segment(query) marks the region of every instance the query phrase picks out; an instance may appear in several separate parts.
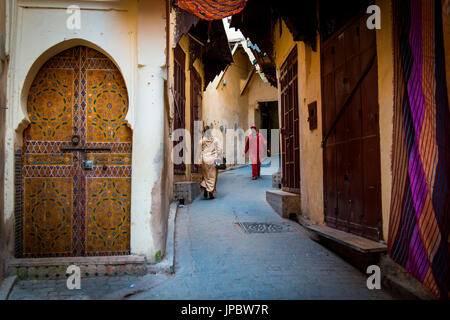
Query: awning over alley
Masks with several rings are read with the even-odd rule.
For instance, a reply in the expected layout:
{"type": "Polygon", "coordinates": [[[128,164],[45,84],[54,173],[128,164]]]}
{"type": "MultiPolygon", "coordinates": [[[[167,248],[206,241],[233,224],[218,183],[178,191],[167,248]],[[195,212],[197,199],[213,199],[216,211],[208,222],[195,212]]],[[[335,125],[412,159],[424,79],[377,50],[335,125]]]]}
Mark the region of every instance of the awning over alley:
{"type": "Polygon", "coordinates": [[[207,20],[219,20],[238,13],[242,11],[246,4],[247,0],[224,0],[220,1],[210,0],[175,0],[174,3],[176,5],[187,12],[191,13],[202,19],[207,20]]]}
{"type": "Polygon", "coordinates": [[[190,50],[193,57],[201,59],[204,65],[205,77],[204,88],[229,64],[233,61],[227,37],[222,20],[216,20],[208,21],[201,19],[194,15],[184,10],[177,9],[176,21],[175,42],[177,43],[183,34],[188,34],[193,40],[190,50]]]}
{"type": "Polygon", "coordinates": [[[303,41],[311,45],[315,51],[316,47],[316,34],[318,27],[316,7],[316,1],[307,0],[297,4],[293,9],[292,1],[282,0],[273,1],[271,0],[248,0],[242,15],[234,15],[230,26],[240,29],[246,37],[250,38],[251,41],[257,43],[261,50],[270,54],[272,51],[272,41],[271,32],[272,28],[280,19],[284,19],[289,29],[293,35],[295,41],[303,41]]]}

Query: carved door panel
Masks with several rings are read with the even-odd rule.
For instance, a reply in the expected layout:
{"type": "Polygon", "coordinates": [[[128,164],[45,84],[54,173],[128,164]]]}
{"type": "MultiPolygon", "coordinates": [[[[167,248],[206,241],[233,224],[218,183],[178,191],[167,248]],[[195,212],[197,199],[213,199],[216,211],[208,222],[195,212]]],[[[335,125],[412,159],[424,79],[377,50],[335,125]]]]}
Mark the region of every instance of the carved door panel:
{"type": "Polygon", "coordinates": [[[131,160],[132,133],[125,120],[128,109],[128,96],[126,87],[120,72],[111,60],[96,50],[80,46],[67,50],[53,57],[40,69],[31,86],[28,97],[27,110],[31,123],[24,133],[23,161],[21,190],[23,203],[19,204],[18,231],[22,231],[16,246],[17,256],[26,257],[116,255],[129,254],[130,250],[131,160]]]}

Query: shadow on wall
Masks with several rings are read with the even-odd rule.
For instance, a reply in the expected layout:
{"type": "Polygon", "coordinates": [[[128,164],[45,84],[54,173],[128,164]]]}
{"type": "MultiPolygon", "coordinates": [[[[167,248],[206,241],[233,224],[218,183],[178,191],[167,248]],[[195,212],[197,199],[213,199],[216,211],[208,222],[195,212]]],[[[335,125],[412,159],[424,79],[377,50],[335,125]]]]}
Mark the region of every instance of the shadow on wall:
{"type": "MultiPolygon", "coordinates": [[[[5,146],[4,148],[5,136],[6,100],[6,96],[7,64],[5,60],[5,55],[3,43],[4,41],[4,34],[3,31],[0,35],[0,97],[0,181],[3,183],[0,183],[0,283],[3,278],[5,274],[4,266],[6,254],[6,247],[5,242],[6,242],[4,216],[4,207],[3,203],[4,199],[4,176],[5,160],[4,162],[5,154],[5,146]]],[[[2,20],[0,17],[0,23],[2,20]]],[[[1,13],[1,8],[0,9],[0,15],[1,13]]]]}

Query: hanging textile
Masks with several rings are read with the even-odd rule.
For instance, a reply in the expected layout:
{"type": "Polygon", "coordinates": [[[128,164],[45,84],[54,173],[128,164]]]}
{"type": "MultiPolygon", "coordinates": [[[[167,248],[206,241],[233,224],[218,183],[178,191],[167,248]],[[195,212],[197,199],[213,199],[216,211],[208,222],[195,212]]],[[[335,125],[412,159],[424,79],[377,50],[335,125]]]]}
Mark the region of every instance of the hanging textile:
{"type": "Polygon", "coordinates": [[[175,26],[174,37],[174,41],[177,45],[183,35],[189,32],[189,30],[199,22],[199,18],[185,11],[178,8],[175,8],[176,20],[175,26]]]}
{"type": "Polygon", "coordinates": [[[449,299],[450,277],[449,239],[450,227],[450,117],[445,70],[445,57],[443,41],[442,5],[441,0],[395,0],[393,4],[394,24],[394,121],[392,163],[393,180],[388,242],[388,252],[391,258],[402,266],[441,299],[449,299]]]}
{"type": "Polygon", "coordinates": [[[241,12],[244,8],[247,0],[175,0],[174,4],[180,8],[199,17],[200,18],[206,20],[216,20],[228,17],[241,12]]]}

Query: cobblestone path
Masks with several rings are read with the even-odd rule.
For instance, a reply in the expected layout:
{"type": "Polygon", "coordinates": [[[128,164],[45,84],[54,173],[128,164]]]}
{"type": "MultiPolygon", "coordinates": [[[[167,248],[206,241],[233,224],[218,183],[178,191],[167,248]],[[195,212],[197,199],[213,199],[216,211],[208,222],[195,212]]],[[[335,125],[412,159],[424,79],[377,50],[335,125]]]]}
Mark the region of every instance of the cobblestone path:
{"type": "Polygon", "coordinates": [[[11,292],[10,299],[85,299],[120,298],[132,286],[140,289],[127,299],[392,299],[389,294],[381,290],[368,290],[366,286],[366,276],[336,255],[309,238],[304,229],[294,222],[280,218],[265,201],[265,191],[271,188],[271,176],[263,176],[260,180],[252,181],[250,167],[221,173],[218,180],[217,199],[209,201],[200,198],[190,205],[179,209],[176,222],[175,249],[175,275],[148,275],[144,277],[130,277],[83,279],[81,290],[68,291],[63,280],[20,281],[11,292]],[[267,223],[274,230],[284,232],[266,233],[245,233],[235,224],[245,222],[267,223]]]}

